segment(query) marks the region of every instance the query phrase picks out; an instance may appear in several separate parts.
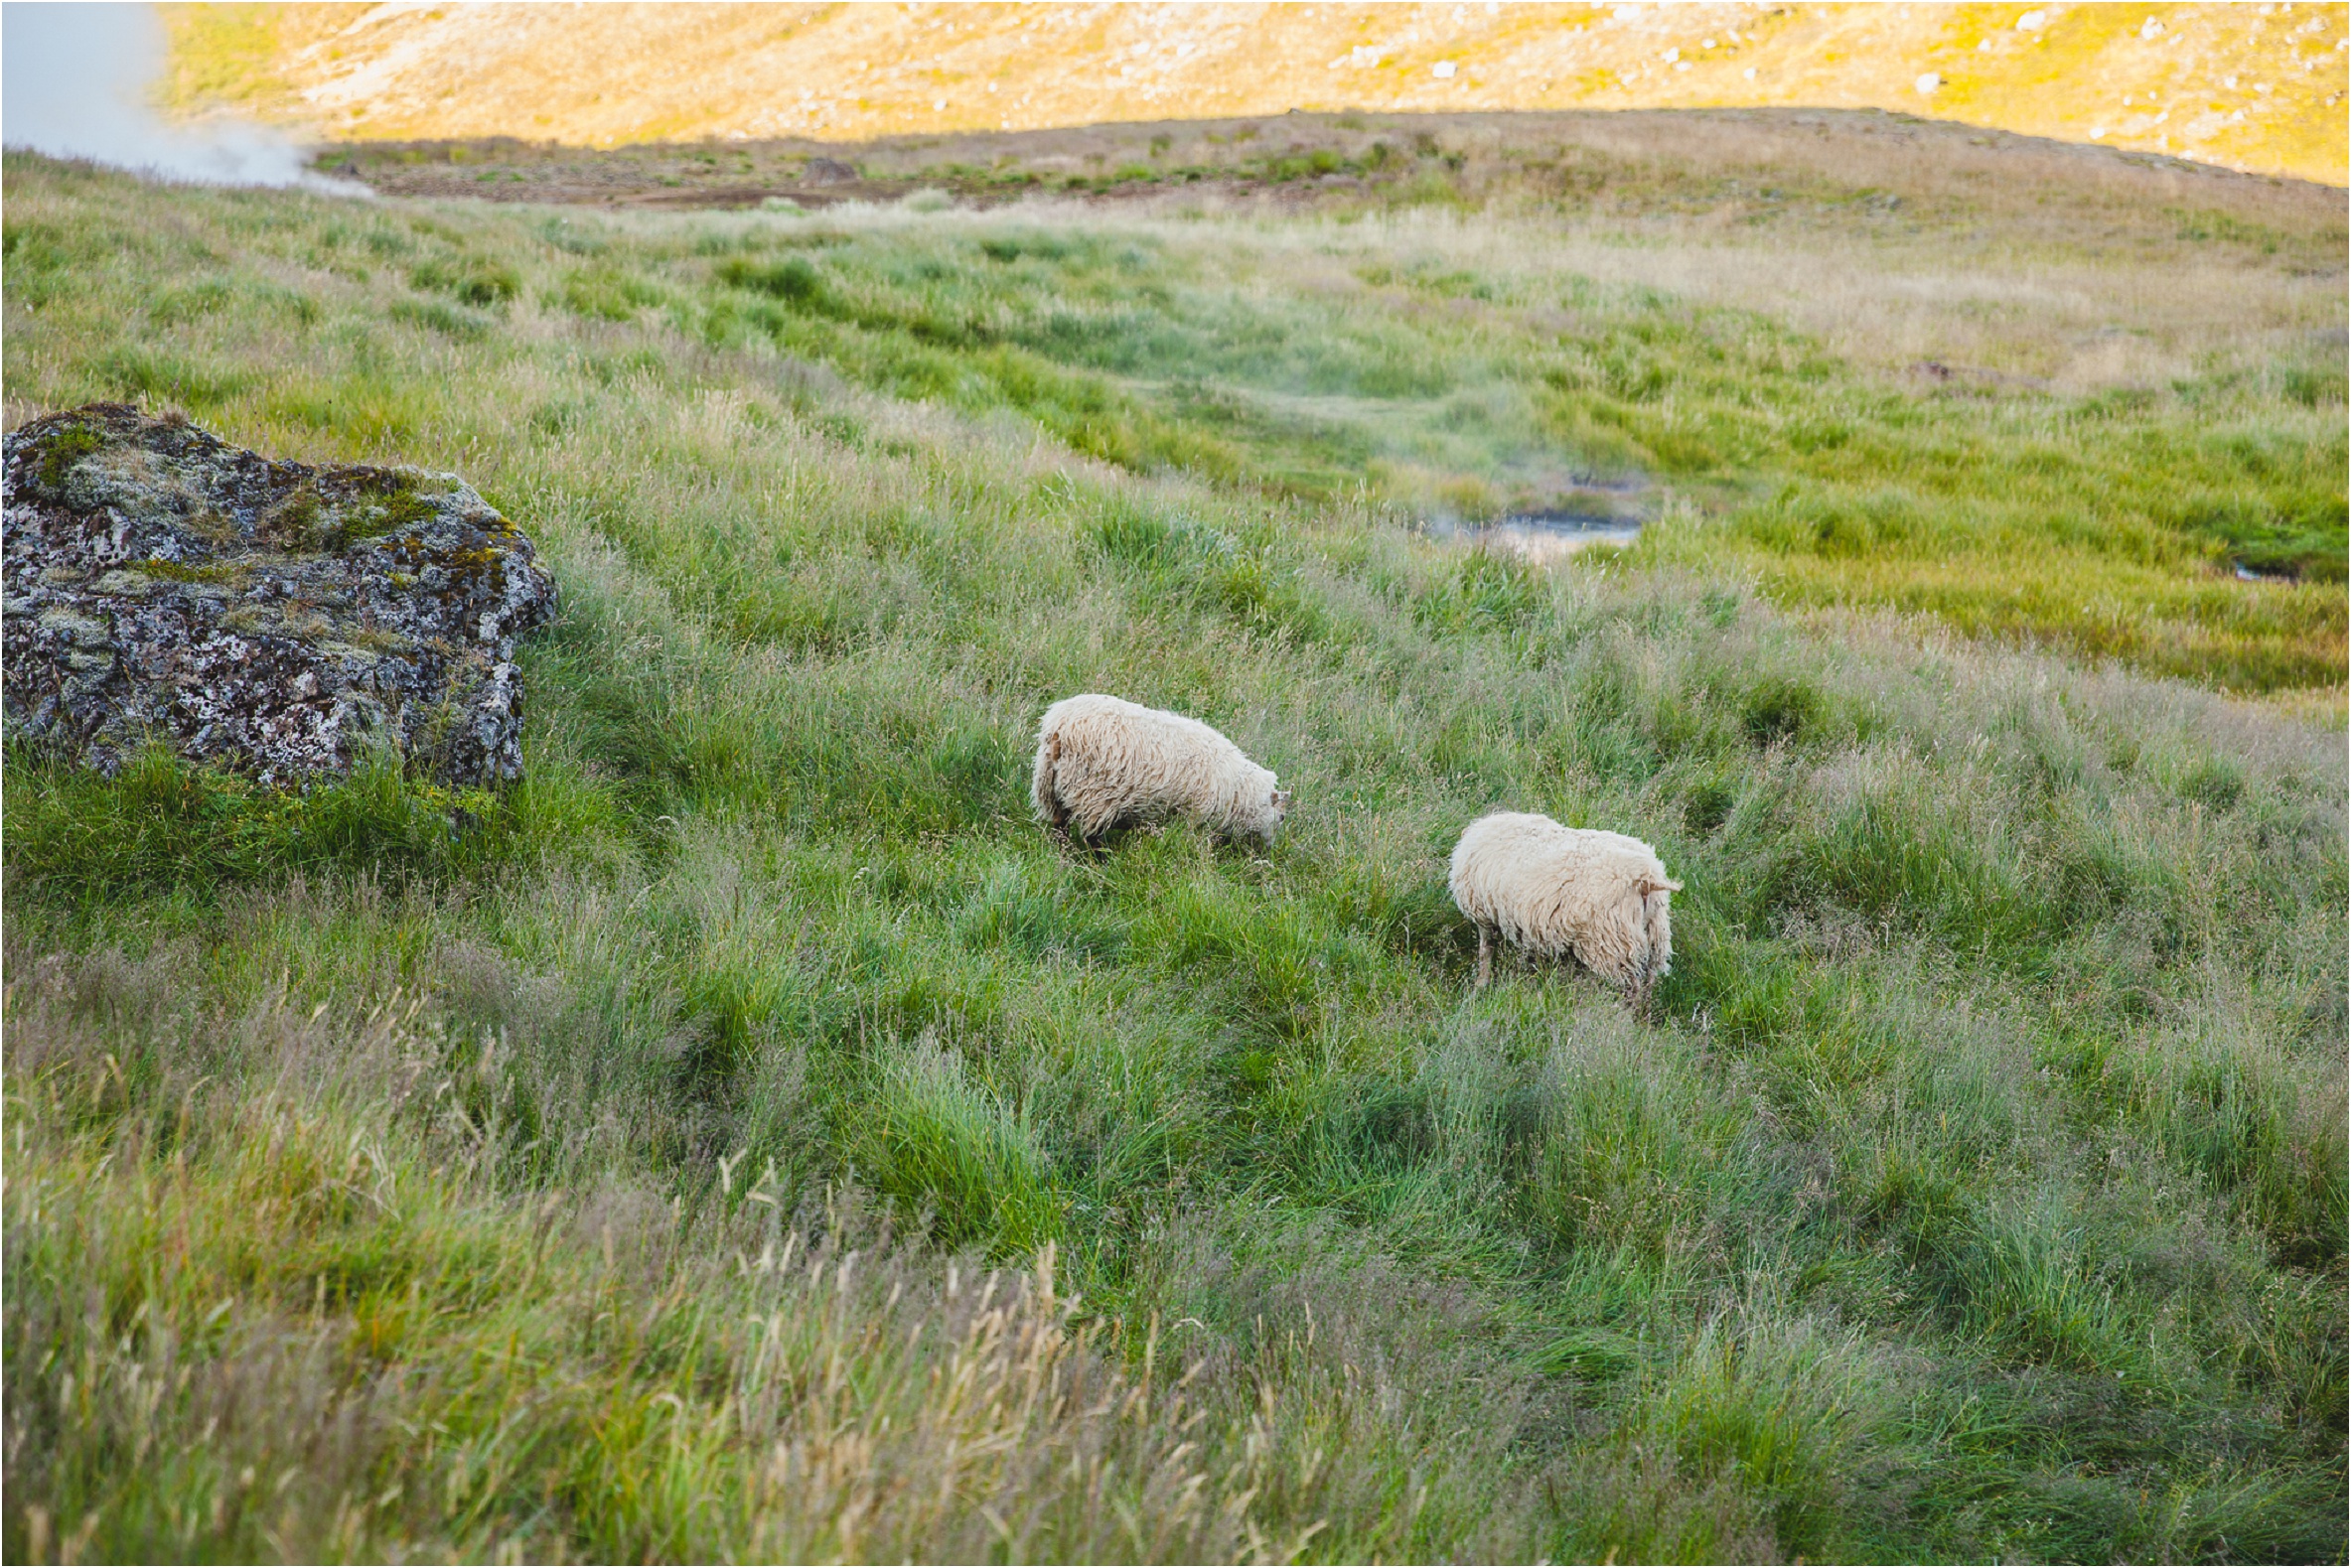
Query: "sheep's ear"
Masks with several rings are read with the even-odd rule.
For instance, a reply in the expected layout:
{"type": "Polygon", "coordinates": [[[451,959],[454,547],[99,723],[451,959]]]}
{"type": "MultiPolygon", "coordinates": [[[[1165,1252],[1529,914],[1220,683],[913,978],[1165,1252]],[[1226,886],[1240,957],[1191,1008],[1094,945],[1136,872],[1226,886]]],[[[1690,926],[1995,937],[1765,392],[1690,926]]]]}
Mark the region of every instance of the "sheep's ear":
{"type": "Polygon", "coordinates": [[[1294,797],[1292,791],[1277,789],[1273,793],[1273,803],[1277,806],[1286,808],[1292,801],[1294,797]]]}
{"type": "Polygon", "coordinates": [[[1640,894],[1644,898],[1660,893],[1680,892],[1684,884],[1676,881],[1642,878],[1638,886],[1640,894]]]}

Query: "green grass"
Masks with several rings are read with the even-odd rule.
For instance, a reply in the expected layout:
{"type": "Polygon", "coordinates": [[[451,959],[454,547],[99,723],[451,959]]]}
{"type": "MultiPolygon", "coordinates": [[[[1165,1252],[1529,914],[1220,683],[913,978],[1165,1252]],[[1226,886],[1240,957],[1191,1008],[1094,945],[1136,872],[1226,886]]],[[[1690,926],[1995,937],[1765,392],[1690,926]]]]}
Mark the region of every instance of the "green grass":
{"type": "MultiPolygon", "coordinates": [[[[1354,225],[897,213],[630,219],[160,189],[11,156],[6,296],[11,413],[121,392],[130,354],[220,435],[278,455],[457,468],[534,538],[564,591],[562,620],[528,646],[527,783],[460,800],[385,774],[284,796],[149,757],[112,782],[7,758],[6,1552],[12,1559],[405,1557],[2330,1559],[2345,1555],[2344,738],[2203,687],[1949,636],[1931,622],[1784,610],[1814,558],[1911,583],[1975,511],[2192,630],[2195,594],[2253,588],[2191,672],[2232,684],[2339,588],[2220,582],[2191,532],[2106,523],[2172,497],[2131,464],[2165,462],[2251,508],[2316,486],[2341,420],[2246,378],[2093,413],[2051,394],[1955,398],[1848,364],[1784,324],[1606,285],[1545,305],[1416,311],[1398,277],[1432,238],[1354,225]],[[1642,1021],[1586,976],[1510,970],[1479,994],[1441,862],[1468,817],[1503,804],[1640,834],[1679,876],[1676,968],[1642,1021]],[[1218,848],[1181,826],[1069,858],[1027,817],[1024,753],[1043,706],[1090,688],[1198,712],[1280,773],[1300,802],[1269,854],[1218,848]],[[1637,552],[1543,571],[1403,526],[1427,484],[1515,485],[1538,461],[1670,473],[1660,430],[1772,470],[1768,491],[1690,484],[1637,552]],[[1784,437],[1836,411],[1918,493],[1915,533],[1813,555],[1765,529],[1877,492],[1857,458],[1784,437]],[[516,281],[452,332],[416,310],[425,265],[516,281]],[[1608,453],[1538,434],[1554,370],[1563,409],[1650,409],[1608,453]],[[219,303],[150,319],[142,302],[205,279],[219,303]],[[2266,429],[2264,482],[2219,455],[2266,429]]],[[[2190,638],[2114,649],[2166,669],[2190,638]]]]}
{"type": "MultiPolygon", "coordinates": [[[[1659,519],[1634,560],[1739,573],[1785,606],[1885,606],[1992,637],[2249,691],[2340,686],[2346,636],[2341,213],[2252,181],[2067,166],[2018,143],[1905,159],[1859,121],[1797,139],[1769,116],[1731,149],[1701,117],[1644,123],[1623,146],[1539,115],[1506,136],[1471,121],[1404,126],[1302,119],[1284,150],[1193,145],[1226,190],[1279,192],[1288,164],[1379,177],[1322,197],[1317,222],[1220,216],[1208,199],[1162,197],[1151,219],[950,218],[933,187],[851,221],[794,213],[621,224],[575,215],[346,218],[317,223],[283,263],[355,282],[385,272],[373,309],[464,346],[479,345],[526,290],[546,318],[661,326],[721,353],[785,356],[885,395],[1031,422],[1079,451],[1139,474],[1173,472],[1314,504],[1354,498],[1395,515],[1449,520],[1602,502],[1659,519]],[[1407,168],[1442,185],[1443,202],[1414,194],[1407,168]]],[[[117,390],[205,407],[253,407],[370,439],[364,354],[337,355],[359,386],[261,391],[265,367],[199,360],[142,338],[119,343],[101,369],[117,390]]],[[[8,252],[28,307],[118,243],[198,270],[136,303],[149,326],[195,341],[232,295],[191,236],[128,235],[94,218],[72,241],[32,214],[15,220],[8,252]]],[[[985,170],[916,143],[873,150],[897,184],[936,178],[969,195],[1033,176],[1021,143],[985,170]]],[[[298,319],[321,308],[311,292],[259,275],[243,286],[298,319]]],[[[678,149],[569,154],[613,177],[678,149]]],[[[472,155],[547,164],[548,152],[488,143],[472,155]]]]}

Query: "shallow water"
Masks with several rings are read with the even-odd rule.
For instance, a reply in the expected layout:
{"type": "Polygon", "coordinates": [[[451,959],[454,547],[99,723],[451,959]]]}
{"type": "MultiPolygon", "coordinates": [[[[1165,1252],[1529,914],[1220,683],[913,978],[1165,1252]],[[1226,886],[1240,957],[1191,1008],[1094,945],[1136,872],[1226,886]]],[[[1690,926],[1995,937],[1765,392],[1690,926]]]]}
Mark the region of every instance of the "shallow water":
{"type": "Polygon", "coordinates": [[[1439,518],[1424,525],[1435,536],[1505,549],[1539,564],[1569,556],[1595,545],[1626,547],[1639,539],[1655,493],[1645,477],[1587,481],[1557,496],[1550,506],[1505,515],[1480,524],[1439,518]]]}
{"type": "Polygon", "coordinates": [[[1505,516],[1484,527],[1468,531],[1478,540],[1513,550],[1531,560],[1545,561],[1573,554],[1596,544],[1623,546],[1638,540],[1643,524],[1639,518],[1607,513],[1556,510],[1505,516]]]}

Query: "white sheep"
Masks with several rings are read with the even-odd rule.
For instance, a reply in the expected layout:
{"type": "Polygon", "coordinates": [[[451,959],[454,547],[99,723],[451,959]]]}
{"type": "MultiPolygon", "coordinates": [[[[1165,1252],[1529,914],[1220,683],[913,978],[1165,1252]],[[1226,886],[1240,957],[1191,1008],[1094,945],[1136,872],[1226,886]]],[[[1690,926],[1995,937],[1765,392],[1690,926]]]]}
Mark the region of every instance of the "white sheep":
{"type": "Polygon", "coordinates": [[[1622,986],[1635,1005],[1645,1005],[1654,982],[1668,971],[1671,957],[1670,895],[1683,885],[1670,879],[1650,844],[1615,832],[1569,828],[1544,815],[1507,812],[1482,816],[1465,829],[1450,859],[1449,889],[1458,909],[1478,927],[1478,987],[1491,978],[1491,942],[1496,932],[1534,955],[1554,959],[1571,955],[1622,986]]]}
{"type": "Polygon", "coordinates": [[[1270,842],[1292,798],[1272,773],[1254,764],[1225,736],[1201,721],[1102,694],[1081,694],[1053,704],[1041,721],[1032,779],[1032,800],[1038,816],[1059,832],[1072,831],[1089,843],[1112,826],[1181,816],[1219,835],[1253,835],[1270,842]]]}

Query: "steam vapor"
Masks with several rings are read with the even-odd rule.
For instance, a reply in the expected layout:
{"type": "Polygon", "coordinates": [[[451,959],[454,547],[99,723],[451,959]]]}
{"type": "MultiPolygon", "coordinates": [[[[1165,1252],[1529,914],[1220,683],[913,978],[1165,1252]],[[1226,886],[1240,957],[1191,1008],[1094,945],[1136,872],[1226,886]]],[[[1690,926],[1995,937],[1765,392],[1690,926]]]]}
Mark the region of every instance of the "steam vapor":
{"type": "Polygon", "coordinates": [[[280,133],[258,124],[217,118],[186,124],[167,121],[152,107],[151,88],[165,66],[163,24],[151,5],[55,0],[10,0],[0,7],[0,141],[7,146],[122,167],[157,180],[220,185],[298,186],[328,194],[367,196],[367,187],[321,176],[307,169],[301,148],[280,133]]]}

